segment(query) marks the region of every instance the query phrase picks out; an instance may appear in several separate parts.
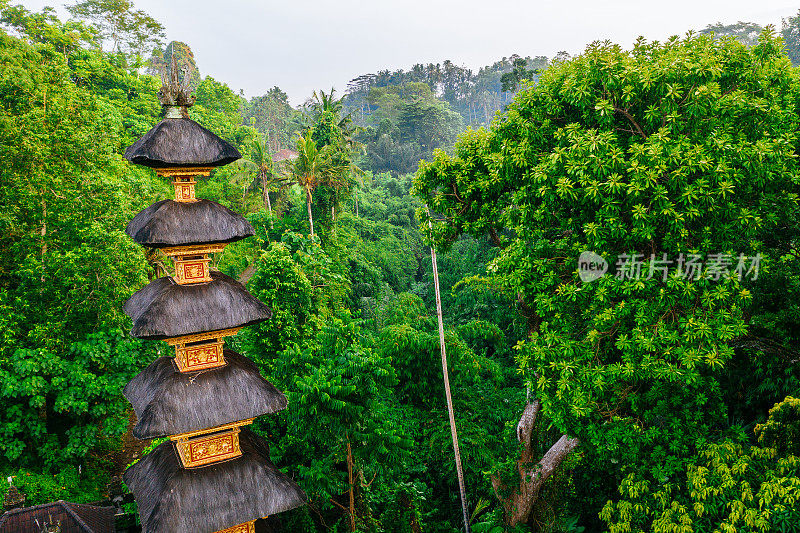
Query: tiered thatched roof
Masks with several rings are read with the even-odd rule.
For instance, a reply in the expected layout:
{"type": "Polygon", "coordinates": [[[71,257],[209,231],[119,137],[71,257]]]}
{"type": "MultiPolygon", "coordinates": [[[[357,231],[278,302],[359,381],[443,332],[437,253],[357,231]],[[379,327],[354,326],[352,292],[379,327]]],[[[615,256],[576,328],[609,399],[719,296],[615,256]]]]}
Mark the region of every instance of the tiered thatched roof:
{"type": "Polygon", "coordinates": [[[242,157],[236,148],[210,131],[188,118],[165,118],[127,149],[124,157],[132,163],[155,168],[162,168],[192,166],[197,167],[212,167],[224,165],[237,160],[242,157]]]}
{"type": "Polygon", "coordinates": [[[164,200],[155,203],[137,214],[127,225],[126,232],[135,242],[144,246],[154,248],[212,243],[225,243],[235,241],[254,235],[253,227],[242,216],[215,202],[207,200],[200,200],[193,202],[177,202],[173,200],[164,200]]]}
{"type": "Polygon", "coordinates": [[[255,518],[275,514],[295,508],[305,503],[305,495],[296,483],[278,470],[269,460],[269,448],[264,440],[246,429],[239,434],[243,456],[232,460],[192,469],[183,468],[172,442],[165,442],[126,471],[123,479],[134,495],[138,504],[144,533],[165,531],[176,532],[211,533],[250,521],[255,518]]]}
{"type": "Polygon", "coordinates": [[[224,350],[226,366],[204,371],[183,373],[177,371],[173,357],[159,357],[127,385],[122,393],[134,407],[138,420],[132,435],[140,440],[192,432],[277,412],[286,408],[288,402],[282,392],[261,377],[255,364],[244,356],[229,350],[224,350]]]}
{"type": "Polygon", "coordinates": [[[71,503],[60,500],[55,502],[48,503],[26,508],[17,508],[0,515],[0,533],[41,533],[43,525],[60,523],[60,533],[111,533],[115,531],[115,515],[116,511],[114,507],[101,507],[92,505],[71,503]]]}
{"type": "Polygon", "coordinates": [[[175,282],[172,277],[158,278],[135,293],[123,306],[123,310],[133,321],[132,336],[145,339],[163,339],[232,328],[254,324],[270,318],[272,314],[269,308],[252,296],[241,283],[219,272],[211,272],[212,282],[182,285],[175,282]]]}

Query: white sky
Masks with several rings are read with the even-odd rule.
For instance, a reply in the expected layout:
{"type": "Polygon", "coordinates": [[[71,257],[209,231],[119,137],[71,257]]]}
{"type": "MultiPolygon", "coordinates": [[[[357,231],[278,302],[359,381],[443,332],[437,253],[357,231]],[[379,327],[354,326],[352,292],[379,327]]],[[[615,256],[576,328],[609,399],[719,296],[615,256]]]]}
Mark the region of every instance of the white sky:
{"type": "MultiPolygon", "coordinates": [[[[166,25],[167,40],[185,41],[192,47],[201,73],[227,83],[236,93],[242,88],[248,97],[262,94],[276,84],[288,93],[293,104],[301,103],[314,90],[335,88],[342,94],[350,78],[384,69],[410,68],[414,63],[443,62],[446,58],[461,66],[476,69],[510,54],[552,56],[562,49],[576,55],[592,40],[609,39],[628,48],[639,35],[658,40],[715,22],[732,23],[740,20],[780,26],[781,17],[795,15],[800,7],[800,0],[666,0],[383,0],[134,0],[135,5],[166,25]]],[[[47,4],[59,8],[65,0],[11,0],[35,11],[47,4]]]]}

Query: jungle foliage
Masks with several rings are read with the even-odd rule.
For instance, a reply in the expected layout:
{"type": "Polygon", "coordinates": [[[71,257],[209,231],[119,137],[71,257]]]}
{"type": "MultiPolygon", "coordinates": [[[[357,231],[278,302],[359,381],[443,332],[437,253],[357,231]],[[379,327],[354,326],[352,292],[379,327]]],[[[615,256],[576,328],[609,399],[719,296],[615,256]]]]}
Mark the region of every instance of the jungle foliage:
{"type": "MultiPolygon", "coordinates": [[[[619,483],[623,501],[610,500],[601,516],[612,530],[672,531],[673,526],[747,527],[770,532],[789,519],[780,512],[764,511],[766,503],[752,503],[762,511],[726,514],[735,503],[726,495],[708,512],[697,495],[698,476],[719,464],[776,459],[776,449],[748,449],[743,442],[755,444],[751,428],[766,418],[766,409],[744,411],[741,401],[772,405],[797,389],[798,370],[787,355],[798,340],[781,321],[772,320],[774,307],[795,311],[792,299],[769,290],[769,305],[763,300],[764,291],[791,270],[798,227],[797,78],[775,34],[766,30],[751,48],[734,39],[691,36],[655,43],[640,40],[629,52],[609,43],[594,43],[579,57],[544,71],[537,85],[523,89],[491,129],[464,134],[450,156],[440,152],[432,162],[420,165],[415,189],[442,218],[432,217],[437,242],[443,247],[462,234],[493,235],[499,250],[489,268],[505,291],[516,296],[527,315],[530,337],[517,345],[517,361],[545,416],[560,432],[580,440],[584,466],[593,470],[585,481],[597,487],[619,483]],[[578,256],[593,250],[616,269],[594,281],[584,282],[579,275],[578,256]],[[692,486],[696,516],[675,511],[673,487],[692,486]],[[737,254],[761,257],[758,276],[741,271],[737,254]],[[761,385],[748,370],[757,359],[770,369],[756,399],[753,390],[761,385]],[[687,275],[685,257],[702,253],[705,269],[687,275]],[[640,500],[649,491],[660,506],[640,500]]],[[[797,483],[793,458],[768,464],[780,474],[749,479],[753,492],[797,483]]],[[[780,511],[794,498],[793,487],[774,502],[780,511]]]]}
{"type": "Polygon", "coordinates": [[[797,156],[800,119],[800,79],[792,66],[796,17],[785,20],[781,35],[743,22],[657,43],[640,40],[631,49],[595,42],[577,57],[508,57],[475,73],[449,62],[359,76],[341,99],[334,91],[317,91],[296,109],[278,86],[249,100],[206,74],[187,43],[165,42],[163,26],[127,2],[88,0],[71,6],[72,20],[60,21],[52,9],[36,13],[0,0],[0,374],[0,475],[11,475],[31,505],[53,500],[94,501],[107,496],[107,483],[131,461],[131,410],[120,394],[124,384],[166,349],[162,343],[132,340],[121,307],[128,296],[165,270],[163,256],[134,246],[122,229],[139,210],[170,195],[169,183],[122,160],[122,151],[160,119],[157,77],[174,59],[190,78],[197,99],[190,116],[238,147],[244,159],[199,180],[197,194],[244,214],[255,228],[256,237],[229,245],[213,266],[246,283],[250,291],[273,310],[273,319],[245,329],[231,341],[290,399],[285,412],[256,420],[254,429],[270,440],[272,460],[299,482],[310,498],[309,506],[271,519],[285,531],[448,532],[460,529],[460,508],[441,373],[429,244],[437,245],[451,383],[474,531],[797,531],[800,439],[798,340],[800,182],[797,156]],[[580,277],[578,255],[591,250],[610,263],[610,274],[585,284],[580,277]],[[687,259],[696,254],[706,268],[684,277],[687,259]],[[738,253],[761,261],[742,264],[741,278],[736,274],[738,253]],[[298,158],[275,163],[274,156],[291,151],[298,158]]]}

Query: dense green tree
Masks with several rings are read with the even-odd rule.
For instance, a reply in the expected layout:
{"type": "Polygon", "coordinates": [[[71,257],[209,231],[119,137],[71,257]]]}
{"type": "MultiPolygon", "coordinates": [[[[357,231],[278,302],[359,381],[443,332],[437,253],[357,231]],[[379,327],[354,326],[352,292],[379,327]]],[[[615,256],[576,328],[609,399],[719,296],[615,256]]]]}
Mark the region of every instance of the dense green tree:
{"type": "Polygon", "coordinates": [[[294,345],[301,345],[310,337],[317,327],[318,302],[314,297],[312,283],[300,265],[294,260],[290,251],[283,243],[273,243],[259,257],[254,275],[249,281],[248,288],[253,295],[270,307],[274,316],[270,320],[252,327],[245,332],[247,352],[253,354],[262,366],[269,367],[280,352],[294,345]]]}
{"type": "Polygon", "coordinates": [[[39,13],[32,13],[20,5],[4,7],[0,4],[2,11],[2,17],[0,23],[13,29],[18,33],[37,43],[50,43],[59,51],[66,56],[83,46],[95,46],[97,42],[97,30],[77,21],[62,22],[57,17],[53,8],[45,8],[39,13]]]}
{"type": "Polygon", "coordinates": [[[775,449],[782,456],[792,455],[800,458],[800,399],[788,396],[781,402],[776,404],[769,412],[769,416],[766,422],[755,427],[755,432],[758,437],[759,444],[766,447],[775,449]]]}
{"type": "MultiPolygon", "coordinates": [[[[747,336],[749,294],[769,277],[769,260],[783,256],[797,237],[798,184],[794,148],[797,142],[796,85],[778,38],[766,31],[755,48],[704,36],[674,38],[662,44],[640,40],[630,52],[604,42],[591,45],[582,56],[545,70],[536,86],[523,89],[491,131],[465,134],[450,157],[439,152],[433,162],[421,165],[415,188],[432,209],[444,217],[432,219],[436,243],[444,245],[463,232],[492,235],[500,249],[489,269],[510,294],[515,294],[532,336],[519,347],[518,362],[536,396],[522,418],[522,429],[539,411],[567,436],[579,438],[594,465],[611,476],[630,473],[657,480],[678,474],[704,443],[728,431],[722,387],[724,368],[735,352],[732,343],[747,336]],[[616,267],[616,273],[586,284],[579,278],[578,255],[592,250],[616,267]],[[663,277],[657,261],[703,253],[706,269],[695,278],[676,266],[663,277]],[[714,257],[735,275],[737,253],[751,256],[762,255],[760,276],[722,276],[714,257]],[[643,277],[628,268],[625,258],[638,257],[643,277]]],[[[526,480],[527,469],[521,469],[520,494],[535,498],[537,474],[526,480]]],[[[528,519],[519,509],[527,502],[517,496],[510,523],[528,519]]],[[[568,452],[570,439],[558,443],[568,452]]]]}
{"type": "Polygon", "coordinates": [[[10,463],[35,468],[43,463],[47,469],[57,470],[60,465],[85,461],[89,452],[98,446],[98,442],[102,437],[119,436],[127,429],[128,421],[125,415],[128,405],[120,393],[122,388],[154,354],[155,350],[142,342],[116,332],[91,334],[84,340],[73,343],[57,352],[44,349],[18,349],[9,357],[0,360],[0,377],[3,383],[0,394],[2,408],[0,418],[0,437],[4,444],[0,465],[10,463]]]}
{"type": "Polygon", "coordinates": [[[403,139],[417,142],[426,151],[431,151],[437,148],[444,148],[454,141],[456,136],[462,130],[462,121],[460,116],[449,108],[447,104],[414,97],[401,106],[398,117],[397,126],[403,139]]]}
{"type": "Polygon", "coordinates": [[[15,347],[56,349],[103,326],[122,325],[121,304],[146,277],[141,252],[122,232],[127,218],[156,190],[142,171],[126,172],[119,152],[124,137],[123,117],[114,100],[94,96],[73,82],[66,61],[50,44],[30,45],[1,33],[0,62],[3,66],[0,82],[2,114],[0,121],[0,145],[5,163],[0,171],[0,203],[3,213],[3,266],[0,272],[0,302],[14,312],[4,316],[10,345],[0,346],[3,354],[15,347]],[[130,192],[139,189],[139,198],[130,192]]]}
{"type": "Polygon", "coordinates": [[[796,15],[792,17],[788,17],[782,20],[782,34],[786,48],[786,51],[794,67],[800,65],[800,10],[796,15]]]}
{"type": "Polygon", "coordinates": [[[706,34],[713,35],[718,38],[723,37],[732,37],[744,44],[748,46],[753,46],[757,44],[759,35],[763,32],[764,28],[758,24],[740,21],[734,24],[724,24],[720,22],[707,25],[704,29],[700,30],[699,34],[706,34]]]}
{"type": "Polygon", "coordinates": [[[279,176],[269,151],[269,146],[266,140],[263,136],[258,136],[249,144],[249,157],[245,159],[240,160],[237,164],[245,174],[245,176],[249,176],[251,172],[255,172],[255,181],[261,189],[261,195],[263,203],[271,218],[273,215],[273,210],[272,201],[270,197],[270,190],[278,184],[285,183],[287,179],[279,176]]]}
{"type": "Polygon", "coordinates": [[[110,52],[122,52],[141,57],[147,57],[152,50],[163,42],[165,31],[163,25],[141,10],[134,10],[133,2],[129,0],[84,0],[73,5],[68,6],[67,9],[73,17],[90,21],[94,24],[98,31],[100,44],[110,41],[111,45],[110,52]]]}
{"type": "Polygon", "coordinates": [[[516,58],[513,63],[513,69],[509,72],[502,75],[501,78],[502,90],[514,92],[518,89],[523,81],[529,81],[534,79],[535,70],[527,69],[527,61],[522,58],[516,58]]]}
{"type": "Polygon", "coordinates": [[[280,149],[293,148],[295,135],[301,128],[301,113],[293,108],[290,104],[286,93],[276,86],[271,89],[264,95],[251,98],[244,106],[242,113],[244,120],[268,137],[268,145],[272,154],[277,153],[280,149]]]}
{"type": "Polygon", "coordinates": [[[627,476],[620,486],[621,500],[615,503],[609,501],[601,513],[611,533],[622,533],[634,529],[664,533],[678,530],[735,532],[740,531],[769,532],[800,532],[800,514],[795,503],[800,495],[800,457],[794,454],[798,449],[795,443],[800,430],[796,399],[788,398],[771,411],[766,425],[755,429],[760,441],[765,447],[745,445],[730,441],[706,446],[675,480],[656,482],[636,479],[634,473],[627,476]],[[795,439],[791,450],[786,447],[786,436],[795,439]]]}
{"type": "Polygon", "coordinates": [[[437,99],[427,84],[419,82],[408,82],[403,84],[369,89],[367,100],[374,109],[371,118],[372,125],[356,136],[365,144],[366,154],[363,160],[365,167],[375,172],[390,171],[397,173],[407,173],[415,170],[419,159],[430,156],[435,148],[445,148],[451,145],[464,126],[459,114],[452,110],[447,103],[437,99]]]}
{"type": "Polygon", "coordinates": [[[310,230],[310,234],[314,236],[314,228],[312,208],[314,190],[323,185],[334,188],[342,187],[346,184],[349,171],[349,167],[336,158],[336,146],[327,144],[320,149],[312,137],[315,130],[309,130],[305,136],[298,135],[296,147],[298,155],[292,166],[292,176],[305,193],[306,205],[310,230]]]}
{"type": "Polygon", "coordinates": [[[391,390],[398,380],[389,359],[360,345],[359,323],[346,314],[329,317],[326,324],[321,327],[314,343],[305,349],[294,347],[282,352],[276,362],[275,376],[282,380],[290,405],[286,413],[286,435],[282,440],[282,455],[288,464],[298,465],[301,484],[313,500],[324,509],[334,504],[345,511],[349,524],[348,531],[356,531],[356,523],[368,517],[356,515],[356,493],[364,488],[367,479],[375,480],[378,475],[386,481],[393,470],[404,463],[411,442],[404,433],[402,420],[392,413],[391,390]]]}
{"type": "Polygon", "coordinates": [[[446,60],[443,64],[416,64],[410,70],[383,71],[373,74],[365,74],[351,80],[345,100],[346,105],[361,126],[370,125],[375,126],[383,120],[382,112],[375,116],[376,106],[383,107],[391,104],[391,97],[378,102],[379,96],[397,94],[402,98],[407,98],[406,88],[413,88],[422,99],[428,96],[418,90],[423,84],[428,87],[431,95],[441,99],[462,116],[465,124],[475,126],[488,124],[496,113],[514,97],[511,87],[503,87],[503,75],[509,82],[515,68],[532,72],[531,81],[535,81],[537,70],[549,66],[548,58],[541,56],[524,58],[514,54],[480,69],[477,73],[446,60]]]}
{"type": "Polygon", "coordinates": [[[0,151],[4,163],[0,173],[0,242],[4,252],[0,268],[0,360],[2,408],[0,412],[0,431],[4,445],[0,466],[12,465],[54,470],[87,460],[88,453],[120,433],[128,426],[119,387],[147,362],[149,353],[141,343],[123,339],[117,330],[128,322],[120,310],[125,299],[148,279],[143,253],[122,231],[128,218],[165,190],[144,171],[128,169],[119,152],[132,135],[140,135],[156,117],[154,97],[141,94],[154,88],[150,81],[137,78],[99,52],[77,48],[80,41],[79,25],[62,25],[45,13],[32,14],[11,8],[2,11],[3,21],[24,21],[14,28],[23,34],[17,39],[0,30],[0,151]]]}

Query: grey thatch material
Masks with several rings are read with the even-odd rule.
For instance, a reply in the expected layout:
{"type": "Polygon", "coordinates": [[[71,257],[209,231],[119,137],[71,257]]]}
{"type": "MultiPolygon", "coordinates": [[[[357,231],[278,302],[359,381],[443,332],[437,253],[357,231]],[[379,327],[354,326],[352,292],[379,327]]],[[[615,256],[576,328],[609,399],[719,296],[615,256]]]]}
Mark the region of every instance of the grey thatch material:
{"type": "Polygon", "coordinates": [[[279,390],[261,376],[257,367],[252,361],[234,351],[224,350],[224,356],[227,364],[223,367],[198,372],[182,373],[177,370],[173,357],[162,357],[157,359],[126,385],[123,393],[135,410],[138,420],[132,435],[139,439],[147,439],[190,432],[218,426],[277,412],[286,408],[287,400],[279,390]]]}
{"type": "Polygon", "coordinates": [[[265,441],[245,428],[240,434],[242,457],[200,468],[186,469],[182,467],[172,442],[165,442],[128,469],[122,478],[133,493],[138,504],[143,533],[169,533],[178,532],[211,533],[265,516],[280,513],[305,504],[305,495],[296,483],[278,470],[269,460],[269,450],[265,441]]]}
{"type": "Polygon", "coordinates": [[[144,246],[156,248],[197,244],[233,242],[253,235],[254,231],[250,223],[240,215],[215,202],[207,200],[200,200],[193,202],[177,202],[173,200],[163,200],[153,204],[136,215],[127,225],[126,232],[135,242],[144,246]]]}
{"type": "Polygon", "coordinates": [[[9,511],[0,516],[0,533],[41,533],[45,524],[53,524],[60,523],[59,533],[112,533],[116,531],[114,518],[116,511],[113,506],[103,507],[86,504],[77,504],[61,500],[54,502],[48,503],[26,508],[18,508],[9,511]]]}
{"type": "Polygon", "coordinates": [[[241,283],[219,272],[211,271],[212,282],[180,285],[169,276],[156,279],[135,293],[123,306],[123,310],[133,321],[132,336],[145,339],[161,339],[244,326],[260,322],[270,318],[272,314],[269,308],[252,296],[241,283]]]}
{"type": "Polygon", "coordinates": [[[165,118],[126,149],[124,157],[132,163],[155,168],[184,167],[210,167],[225,165],[241,158],[239,151],[226,141],[188,118],[165,118]]]}

